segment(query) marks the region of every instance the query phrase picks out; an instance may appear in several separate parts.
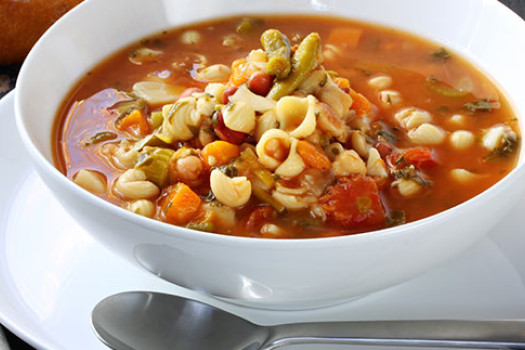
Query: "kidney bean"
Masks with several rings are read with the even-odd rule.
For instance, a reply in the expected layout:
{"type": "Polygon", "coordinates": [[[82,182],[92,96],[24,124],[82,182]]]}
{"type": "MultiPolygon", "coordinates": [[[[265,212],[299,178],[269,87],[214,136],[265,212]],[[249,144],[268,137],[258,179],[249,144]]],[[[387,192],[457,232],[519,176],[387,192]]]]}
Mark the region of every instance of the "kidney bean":
{"type": "Polygon", "coordinates": [[[227,127],[224,123],[222,113],[218,112],[217,115],[217,122],[214,127],[214,131],[218,138],[224,141],[229,142],[233,144],[240,144],[244,141],[246,134],[241,132],[232,130],[227,127]]]}
{"type": "Polygon", "coordinates": [[[234,86],[233,86],[226,88],[223,92],[222,98],[222,102],[223,104],[227,104],[229,101],[229,97],[234,94],[237,91],[238,87],[234,86]]]}
{"type": "Polygon", "coordinates": [[[376,148],[382,159],[383,158],[384,159],[392,153],[393,153],[394,149],[395,148],[391,145],[385,142],[377,142],[374,147],[376,148]]]}
{"type": "Polygon", "coordinates": [[[182,99],[182,98],[190,96],[194,93],[202,92],[202,89],[194,87],[190,87],[192,88],[188,88],[185,90],[180,94],[178,99],[182,99]]]}
{"type": "Polygon", "coordinates": [[[273,76],[263,72],[259,72],[252,74],[248,82],[248,86],[250,90],[256,94],[263,96],[266,96],[269,92],[273,85],[273,76]]]}

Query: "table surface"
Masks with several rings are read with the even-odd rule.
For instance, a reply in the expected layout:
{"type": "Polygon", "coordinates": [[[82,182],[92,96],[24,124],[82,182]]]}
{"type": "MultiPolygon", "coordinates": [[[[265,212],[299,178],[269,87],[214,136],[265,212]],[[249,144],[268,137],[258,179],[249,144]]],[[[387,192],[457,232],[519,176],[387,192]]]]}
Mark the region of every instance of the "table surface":
{"type": "MultiPolygon", "coordinates": [[[[18,72],[20,68],[20,64],[14,64],[10,65],[0,65],[0,98],[2,97],[14,88],[18,72]]],[[[3,327],[0,327],[0,350],[31,350],[33,348],[26,344],[14,335],[7,329],[3,327]]],[[[525,18],[525,0],[499,0],[520,15],[523,18],[525,18]]]]}

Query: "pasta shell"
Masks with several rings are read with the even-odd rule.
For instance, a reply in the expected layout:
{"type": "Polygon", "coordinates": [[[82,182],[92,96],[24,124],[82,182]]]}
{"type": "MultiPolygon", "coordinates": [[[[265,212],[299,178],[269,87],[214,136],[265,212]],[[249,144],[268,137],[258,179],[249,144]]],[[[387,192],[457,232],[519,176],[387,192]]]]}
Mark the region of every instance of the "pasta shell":
{"type": "Polygon", "coordinates": [[[275,170],[275,174],[281,176],[291,178],[296,176],[300,174],[304,170],[305,166],[303,159],[296,151],[298,140],[292,137],[291,142],[290,150],[288,156],[284,162],[275,170]]]}
{"type": "Polygon", "coordinates": [[[276,101],[272,99],[261,96],[253,93],[249,89],[246,85],[241,85],[234,94],[229,97],[229,101],[233,103],[237,103],[242,101],[248,104],[257,112],[264,112],[273,109],[276,105],[276,101]]]}
{"type": "Polygon", "coordinates": [[[320,101],[325,103],[329,105],[339,116],[344,116],[349,110],[352,104],[352,99],[349,94],[343,91],[332,79],[328,78],[326,83],[316,94],[320,101]]]}
{"type": "Polygon", "coordinates": [[[335,175],[339,177],[342,176],[347,176],[353,174],[360,174],[365,175],[367,172],[367,167],[365,163],[357,153],[353,150],[346,150],[337,156],[332,164],[332,170],[335,175]]]}
{"type": "Polygon", "coordinates": [[[259,141],[264,133],[269,130],[272,129],[276,128],[278,126],[277,119],[276,115],[274,110],[273,109],[266,112],[256,119],[256,128],[255,137],[257,141],[259,141]]]}
{"type": "Polygon", "coordinates": [[[297,210],[302,209],[307,207],[307,205],[296,196],[295,195],[287,194],[282,193],[278,191],[274,191],[271,196],[286,208],[290,210],[297,210]]]}
{"type": "Polygon", "coordinates": [[[285,96],[278,101],[276,105],[276,110],[277,120],[280,124],[280,128],[290,133],[290,136],[298,138],[304,138],[312,134],[316,127],[316,120],[315,113],[316,101],[315,97],[309,95],[305,98],[301,98],[294,96],[285,96]]]}
{"type": "Polygon", "coordinates": [[[216,64],[200,69],[195,72],[194,78],[200,81],[211,83],[209,82],[226,82],[231,75],[231,69],[229,66],[222,64],[216,64]]]}
{"type": "Polygon", "coordinates": [[[168,84],[164,82],[160,81],[142,81],[134,84],[132,89],[133,89],[134,94],[143,99],[150,105],[160,105],[168,103],[175,101],[184,90],[185,88],[179,86],[168,84]]]}
{"type": "Polygon", "coordinates": [[[292,142],[289,134],[282,130],[278,129],[270,129],[263,133],[259,141],[256,146],[256,152],[259,158],[259,161],[267,168],[273,170],[277,168],[288,156],[292,142]]]}
{"type": "Polygon", "coordinates": [[[245,133],[249,133],[254,130],[256,122],[255,112],[252,106],[247,103],[243,101],[238,101],[236,104],[230,105],[223,109],[222,113],[223,117],[224,123],[229,129],[245,133]]]}
{"type": "Polygon", "coordinates": [[[385,163],[381,157],[379,153],[376,148],[371,148],[368,155],[367,166],[367,175],[377,177],[383,179],[388,177],[388,172],[385,163]]]}
{"type": "Polygon", "coordinates": [[[245,176],[231,178],[226,175],[216,168],[210,173],[210,185],[212,192],[218,201],[227,206],[232,208],[239,207],[247,203],[250,199],[252,190],[251,187],[251,183],[245,176]]]}
{"type": "Polygon", "coordinates": [[[194,137],[194,135],[189,127],[198,125],[199,115],[196,115],[196,106],[197,100],[193,97],[187,97],[177,101],[174,105],[163,105],[162,112],[164,118],[160,133],[173,141],[178,140],[188,140],[194,137]]]}
{"type": "Polygon", "coordinates": [[[410,108],[405,108],[396,113],[394,117],[405,130],[409,130],[417,127],[425,123],[431,122],[432,118],[430,114],[426,111],[413,107],[408,107],[410,108]]]}

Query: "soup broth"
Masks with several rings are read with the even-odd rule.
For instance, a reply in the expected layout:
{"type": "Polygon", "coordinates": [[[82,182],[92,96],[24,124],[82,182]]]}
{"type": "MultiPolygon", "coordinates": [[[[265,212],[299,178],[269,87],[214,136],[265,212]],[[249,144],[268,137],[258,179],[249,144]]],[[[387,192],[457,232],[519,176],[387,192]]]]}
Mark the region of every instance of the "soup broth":
{"type": "Polygon", "coordinates": [[[272,15],[224,18],[166,31],[121,50],[90,70],[71,91],[57,115],[54,144],[56,165],[66,176],[98,196],[134,212],[172,224],[215,233],[263,238],[311,238],[361,233],[417,220],[453,207],[484,191],[511,171],[517,161],[520,138],[517,119],[500,90],[477,69],[449,49],[407,33],[375,25],[333,17],[272,15]]]}

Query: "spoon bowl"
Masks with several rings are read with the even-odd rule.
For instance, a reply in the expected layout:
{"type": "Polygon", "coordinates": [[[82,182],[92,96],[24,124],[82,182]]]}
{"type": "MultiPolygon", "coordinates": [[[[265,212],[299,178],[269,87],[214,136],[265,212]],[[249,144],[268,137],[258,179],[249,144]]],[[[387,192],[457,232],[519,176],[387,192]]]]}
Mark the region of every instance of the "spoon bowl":
{"type": "Polygon", "coordinates": [[[485,349],[525,349],[525,321],[481,321],[447,320],[339,322],[301,323],[270,326],[257,325],[231,313],[197,301],[162,293],[137,291],[121,293],[107,297],[97,304],[92,313],[92,322],[96,335],[109,347],[116,350],[139,350],[143,349],[170,350],[271,350],[287,345],[313,343],[359,345],[415,346],[451,347],[485,349]]]}

